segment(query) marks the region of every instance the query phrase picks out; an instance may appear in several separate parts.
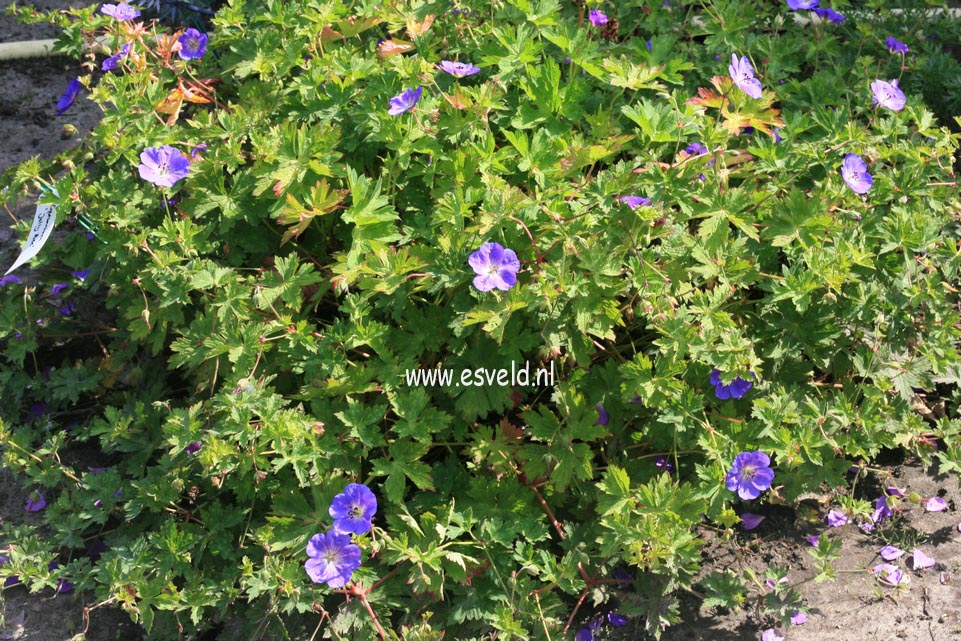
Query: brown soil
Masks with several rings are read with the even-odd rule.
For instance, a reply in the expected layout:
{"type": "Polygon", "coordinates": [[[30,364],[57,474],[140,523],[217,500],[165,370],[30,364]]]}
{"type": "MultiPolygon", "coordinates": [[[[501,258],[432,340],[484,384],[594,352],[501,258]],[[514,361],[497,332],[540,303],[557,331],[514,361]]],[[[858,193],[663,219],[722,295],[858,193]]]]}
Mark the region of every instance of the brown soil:
{"type": "MultiPolygon", "coordinates": [[[[786,641],[958,641],[961,637],[961,534],[959,530],[961,499],[958,481],[955,475],[939,474],[935,467],[924,469],[917,461],[882,468],[887,479],[878,479],[876,496],[882,486],[894,485],[925,498],[941,495],[950,507],[942,512],[928,512],[920,505],[902,502],[902,512],[884,529],[890,535],[919,536],[919,548],[938,562],[933,568],[916,571],[907,570],[907,554],[891,563],[905,570],[911,582],[898,590],[881,586],[869,569],[883,562],[878,553],[883,544],[878,533],[866,534],[851,522],[836,529],[825,525],[826,512],[837,505],[824,505],[815,519],[800,519],[793,509],[776,506],[757,506],[751,510],[767,517],[756,530],[746,532],[738,526],[734,540],[727,540],[713,529],[705,528],[704,573],[727,568],[740,575],[747,568],[762,578],[769,564],[788,568],[789,585],[799,592],[810,608],[806,624],[781,628],[786,641]],[[818,583],[807,535],[827,536],[842,540],[841,556],[834,564],[838,580],[818,583]]],[[[767,588],[757,588],[750,592],[744,608],[736,612],[703,607],[699,596],[687,595],[682,601],[682,622],[663,634],[662,641],[755,641],[777,622],[763,615],[757,605],[767,588]]],[[[608,628],[612,641],[645,640],[640,625],[615,630],[608,628]]],[[[598,641],[608,638],[598,634],[598,641]]]]}

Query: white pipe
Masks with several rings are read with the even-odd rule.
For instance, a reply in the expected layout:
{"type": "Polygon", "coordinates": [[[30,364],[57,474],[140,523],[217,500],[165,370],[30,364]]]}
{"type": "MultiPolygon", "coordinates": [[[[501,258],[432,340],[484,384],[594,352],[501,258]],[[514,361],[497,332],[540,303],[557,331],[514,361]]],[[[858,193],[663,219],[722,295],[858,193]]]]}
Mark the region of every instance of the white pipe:
{"type": "Polygon", "coordinates": [[[44,39],[40,40],[24,41],[8,43],[0,43],[0,60],[8,60],[38,57],[45,57],[54,55],[53,48],[56,40],[52,39],[44,39]]]}

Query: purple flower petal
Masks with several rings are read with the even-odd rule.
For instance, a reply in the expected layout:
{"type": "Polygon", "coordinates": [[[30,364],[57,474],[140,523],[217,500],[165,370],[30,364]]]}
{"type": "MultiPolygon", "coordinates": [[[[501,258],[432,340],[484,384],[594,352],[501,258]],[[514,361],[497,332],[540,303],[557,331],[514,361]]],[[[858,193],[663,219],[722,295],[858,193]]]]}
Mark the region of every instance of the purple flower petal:
{"type": "Polygon", "coordinates": [[[598,27],[608,24],[609,20],[608,16],[602,12],[598,10],[591,10],[589,13],[589,20],[593,26],[598,27]]]}
{"type": "Polygon", "coordinates": [[[909,567],[914,570],[926,569],[932,567],[936,564],[936,560],[929,556],[919,549],[916,548],[912,550],[911,558],[909,562],[909,567]]]}
{"type": "Polygon", "coordinates": [[[762,97],[762,86],[759,80],[754,77],[754,71],[748,58],[745,56],[739,59],[736,53],[732,55],[732,62],[729,68],[729,74],[736,86],[751,98],[758,99],[762,97]]]}
{"type": "Polygon", "coordinates": [[[880,549],[879,553],[882,559],[886,561],[891,561],[895,560],[900,557],[904,554],[903,550],[894,546],[886,545],[880,549]]]}
{"type": "Polygon", "coordinates": [[[610,611],[607,616],[608,621],[612,626],[617,627],[622,627],[628,624],[628,619],[622,615],[614,611],[610,611]]]}
{"type": "Polygon", "coordinates": [[[835,510],[830,510],[827,516],[827,524],[831,527],[841,527],[847,523],[847,516],[843,513],[839,511],[835,510]]]}
{"type": "Polygon", "coordinates": [[[900,585],[909,583],[910,579],[901,569],[887,563],[877,565],[872,568],[871,572],[875,574],[878,581],[883,585],[890,587],[896,587],[900,585]]]}
{"type": "Polygon", "coordinates": [[[184,60],[197,59],[202,58],[206,51],[208,36],[194,28],[189,28],[177,39],[180,46],[178,53],[179,57],[184,60]]]}
{"type": "Polygon", "coordinates": [[[473,75],[480,72],[481,69],[470,63],[443,60],[438,66],[441,70],[449,74],[458,78],[461,78],[473,75]]]}
{"type": "Polygon", "coordinates": [[[757,528],[766,517],[752,513],[744,513],[740,515],[743,528],[748,531],[757,528]]]}
{"type": "Polygon", "coordinates": [[[814,547],[818,547],[819,543],[820,537],[815,535],[811,535],[806,537],[806,541],[812,546],[814,547]]]}
{"type": "Polygon", "coordinates": [[[902,110],[906,104],[906,96],[898,86],[898,81],[895,79],[888,82],[878,79],[871,83],[870,87],[873,95],[873,104],[879,105],[896,112],[902,110]]]}
{"type": "Polygon", "coordinates": [[[8,274],[0,278],[0,288],[11,284],[22,284],[22,279],[16,275],[12,274],[8,274]]]}
{"type": "Polygon", "coordinates": [[[908,46],[904,43],[899,41],[892,36],[889,36],[886,40],[886,44],[888,48],[891,53],[898,53],[905,54],[909,52],[908,46]]]}
{"type": "Polygon", "coordinates": [[[796,611],[790,618],[791,623],[794,625],[804,625],[807,621],[807,617],[806,613],[800,611],[796,611]]]}
{"type": "Polygon", "coordinates": [[[841,169],[842,177],[845,182],[855,193],[862,194],[866,193],[871,189],[873,182],[873,177],[868,171],[867,165],[861,156],[852,153],[845,156],[841,169]]]}
{"type": "Polygon", "coordinates": [[[774,471],[769,467],[770,461],[768,455],[760,451],[749,451],[738,454],[734,461],[731,469],[726,475],[726,486],[728,490],[737,492],[740,498],[747,500],[756,499],[761,492],[769,488],[774,478],[774,471]]]}
{"type": "Polygon", "coordinates": [[[418,103],[424,88],[419,86],[415,89],[407,89],[389,100],[389,107],[388,114],[392,116],[398,116],[412,109],[418,103]]]}
{"type": "Polygon", "coordinates": [[[131,44],[126,42],[118,53],[105,59],[100,68],[104,71],[110,71],[114,69],[118,66],[120,60],[128,55],[130,50],[131,44]]]}
{"type": "Polygon", "coordinates": [[[929,499],[925,502],[925,509],[930,512],[938,512],[946,510],[948,507],[948,503],[941,497],[936,496],[929,499]]]}
{"type": "Polygon", "coordinates": [[[650,206],[652,202],[650,198],[638,196],[624,196],[618,199],[621,202],[627,205],[632,210],[642,206],[650,206]]]}
{"type": "Polygon", "coordinates": [[[121,2],[117,4],[104,4],[101,8],[101,13],[112,17],[120,21],[125,21],[134,19],[140,16],[141,12],[125,2],[121,2]]]}
{"type": "Polygon", "coordinates": [[[37,512],[42,510],[48,505],[42,493],[38,492],[33,492],[28,497],[24,509],[28,512],[37,512]]]}
{"type": "Polygon", "coordinates": [[[598,417],[597,422],[594,424],[604,426],[608,425],[609,419],[609,415],[601,402],[597,402],[596,408],[598,413],[598,417]]]}
{"type": "Polygon", "coordinates": [[[140,154],[141,163],[138,168],[141,178],[156,185],[163,187],[172,187],[178,182],[189,174],[190,163],[188,158],[176,148],[168,145],[164,145],[160,147],[149,148],[140,154]]]}
{"type": "Polygon", "coordinates": [[[486,292],[496,288],[503,291],[507,291],[515,285],[517,280],[516,275],[521,266],[515,251],[505,248],[498,243],[490,242],[484,244],[468,258],[468,263],[476,274],[472,284],[480,291],[486,292]]]}
{"type": "Polygon", "coordinates": [[[377,500],[373,492],[364,484],[351,483],[346,486],[343,492],[333,498],[328,514],[334,519],[335,530],[342,533],[359,535],[370,531],[372,524],[372,518],[377,510],[377,500]]]}
{"type": "Polygon", "coordinates": [[[784,641],[785,638],[782,632],[778,629],[768,629],[763,632],[761,637],[762,641],[784,641]]]}
{"type": "Polygon", "coordinates": [[[83,87],[78,78],[74,78],[69,82],[65,91],[58,101],[56,115],[63,115],[74,103],[83,87]]]}
{"type": "Polygon", "coordinates": [[[332,588],[340,588],[347,584],[353,574],[361,565],[360,548],[352,543],[349,535],[340,533],[336,531],[315,534],[308,543],[307,548],[308,559],[305,564],[305,571],[314,583],[325,583],[332,588]]]}

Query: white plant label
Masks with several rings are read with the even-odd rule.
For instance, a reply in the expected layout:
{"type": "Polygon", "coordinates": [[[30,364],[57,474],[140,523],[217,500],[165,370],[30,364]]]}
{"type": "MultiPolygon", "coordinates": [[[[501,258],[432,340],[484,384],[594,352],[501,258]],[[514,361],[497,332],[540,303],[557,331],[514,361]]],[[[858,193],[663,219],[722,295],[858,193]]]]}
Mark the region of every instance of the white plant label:
{"type": "Polygon", "coordinates": [[[35,217],[25,245],[17,259],[4,275],[9,274],[38,254],[48,239],[56,222],[56,210],[54,205],[41,204],[37,206],[35,217]]]}

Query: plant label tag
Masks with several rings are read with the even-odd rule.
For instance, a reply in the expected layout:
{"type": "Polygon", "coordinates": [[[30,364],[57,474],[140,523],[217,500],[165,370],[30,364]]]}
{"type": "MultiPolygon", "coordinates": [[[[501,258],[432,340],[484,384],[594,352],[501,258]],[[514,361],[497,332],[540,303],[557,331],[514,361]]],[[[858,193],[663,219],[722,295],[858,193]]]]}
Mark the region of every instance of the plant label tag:
{"type": "Polygon", "coordinates": [[[17,259],[4,275],[9,274],[38,254],[48,239],[56,222],[56,210],[54,205],[41,204],[37,206],[35,217],[25,245],[17,259]]]}

